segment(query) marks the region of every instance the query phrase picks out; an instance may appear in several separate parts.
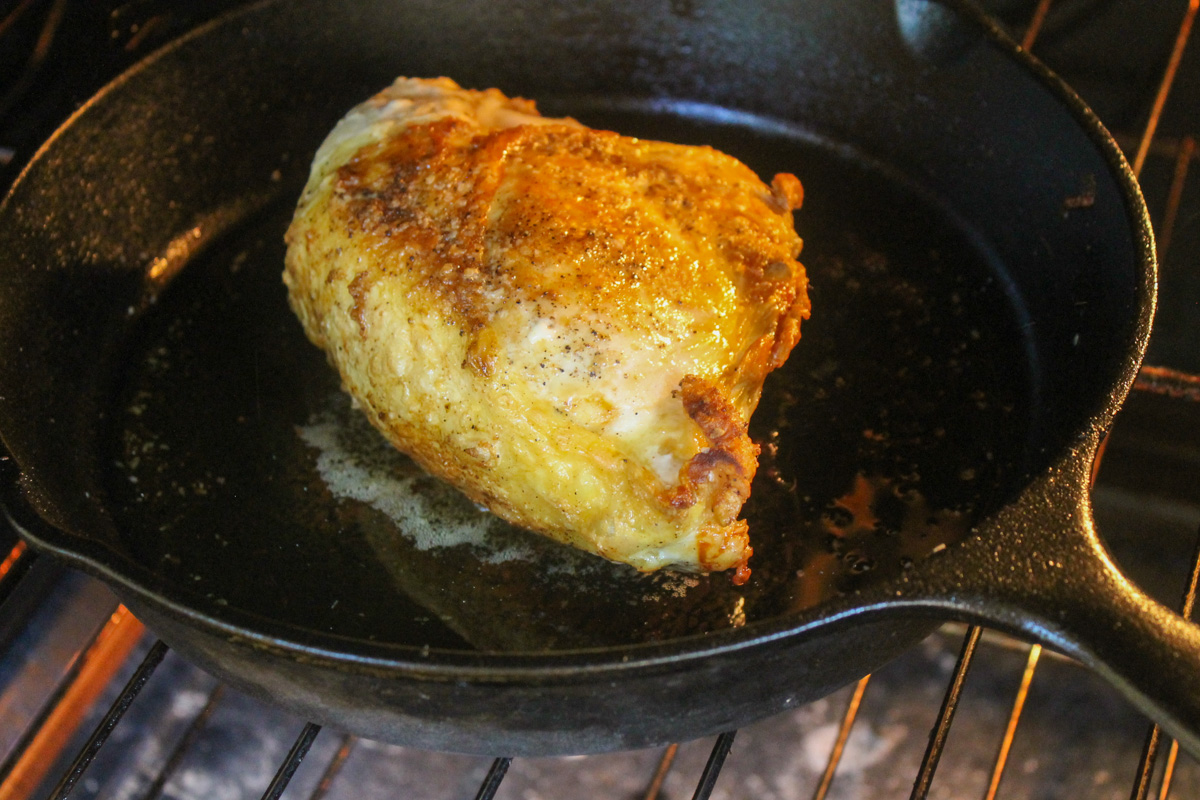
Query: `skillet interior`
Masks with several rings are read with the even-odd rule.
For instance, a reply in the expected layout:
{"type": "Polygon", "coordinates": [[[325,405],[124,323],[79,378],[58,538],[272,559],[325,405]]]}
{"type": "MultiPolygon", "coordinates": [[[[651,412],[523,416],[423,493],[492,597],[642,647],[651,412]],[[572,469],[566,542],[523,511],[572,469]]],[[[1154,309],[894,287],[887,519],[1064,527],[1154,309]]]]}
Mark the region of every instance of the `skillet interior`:
{"type": "Polygon", "coordinates": [[[158,302],[129,328],[100,445],[108,507],[122,544],[134,559],[189,592],[300,628],[368,640],[422,646],[534,651],[658,641],[735,626],[806,609],[864,582],[887,577],[965,533],[975,519],[1002,504],[1029,465],[1039,376],[1031,374],[1027,319],[1000,266],[942,210],[846,151],[770,129],[752,118],[721,126],[675,115],[672,108],[608,111],[565,99],[558,103],[587,123],[669,140],[717,143],[769,175],[788,168],[805,176],[809,202],[799,219],[818,312],[789,365],[772,378],[753,430],[767,454],[747,512],[756,553],[750,583],[735,588],[727,575],[645,577],[502,525],[395,454],[352,411],[320,353],[307,343],[286,306],[278,269],[293,193],[246,220],[184,270],[158,302]]]}
{"type": "Polygon", "coordinates": [[[848,10],[815,3],[745,14],[732,5],[573,10],[526,4],[501,11],[482,3],[441,6],[314,3],[268,5],[175,48],[115,86],[60,134],[18,185],[3,212],[0,318],[0,424],[38,511],[59,529],[41,542],[137,586],[198,622],[232,620],[247,630],[354,656],[403,653],[374,643],[537,650],[605,646],[662,640],[702,653],[693,633],[766,619],[771,629],[818,619],[822,600],[847,587],[882,587],[907,558],[927,553],[1009,499],[1105,408],[1135,352],[1147,293],[1123,192],[1105,158],[1059,97],[971,24],[925,42],[911,31],[914,3],[860,2],[848,10]],[[544,99],[543,108],[632,133],[718,144],[765,173],[784,168],[802,176],[811,197],[799,218],[818,309],[793,360],[761,405],[754,432],[766,442],[779,429],[778,481],[765,469],[749,513],[768,520],[752,586],[738,593],[724,579],[704,580],[676,598],[679,582],[639,579],[586,565],[587,583],[528,580],[520,561],[488,566],[457,551],[419,551],[388,535],[381,515],[355,503],[334,503],[313,468],[317,454],[294,430],[331,411],[332,377],[286,315],[278,279],[283,225],[313,149],[341,112],[400,73],[439,74],[544,99]],[[498,579],[507,613],[483,618],[460,602],[498,599],[478,591],[498,579]]]}

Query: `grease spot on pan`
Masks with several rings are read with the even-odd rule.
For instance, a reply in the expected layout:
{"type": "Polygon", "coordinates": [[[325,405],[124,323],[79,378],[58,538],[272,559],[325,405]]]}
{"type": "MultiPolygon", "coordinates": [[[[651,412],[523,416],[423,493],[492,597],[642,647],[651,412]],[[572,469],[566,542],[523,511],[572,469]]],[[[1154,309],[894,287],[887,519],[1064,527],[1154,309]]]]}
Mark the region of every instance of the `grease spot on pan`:
{"type": "Polygon", "coordinates": [[[493,541],[491,534],[500,526],[494,516],[480,511],[447,486],[430,478],[407,459],[392,449],[377,435],[365,436],[350,422],[325,413],[310,423],[297,429],[300,439],[318,452],[315,466],[334,497],[362,502],[383,513],[421,550],[468,545],[479,549],[481,558],[492,563],[531,558],[534,552],[527,546],[493,541]]]}

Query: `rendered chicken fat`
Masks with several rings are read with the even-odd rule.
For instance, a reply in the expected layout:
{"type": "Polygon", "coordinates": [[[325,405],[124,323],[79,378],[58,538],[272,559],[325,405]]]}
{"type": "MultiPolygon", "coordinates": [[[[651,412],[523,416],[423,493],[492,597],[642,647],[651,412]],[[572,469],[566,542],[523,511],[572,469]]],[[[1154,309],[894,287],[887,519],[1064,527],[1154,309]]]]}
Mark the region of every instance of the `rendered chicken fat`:
{"type": "Polygon", "coordinates": [[[785,361],[810,310],[791,212],[803,198],[799,180],[781,174],[767,187],[745,165],[715,150],[634,139],[539,115],[533,103],[489,91],[466,91],[449,79],[401,79],[342,118],[319,149],[288,235],[285,280],[290,302],[311,341],[321,347],[373,424],[400,450],[503,518],[556,539],[647,572],[665,567],[697,571],[737,569],[735,580],[745,580],[750,549],[746,523],[738,519],[756,469],[758,451],[746,432],[766,375],[785,361]]]}

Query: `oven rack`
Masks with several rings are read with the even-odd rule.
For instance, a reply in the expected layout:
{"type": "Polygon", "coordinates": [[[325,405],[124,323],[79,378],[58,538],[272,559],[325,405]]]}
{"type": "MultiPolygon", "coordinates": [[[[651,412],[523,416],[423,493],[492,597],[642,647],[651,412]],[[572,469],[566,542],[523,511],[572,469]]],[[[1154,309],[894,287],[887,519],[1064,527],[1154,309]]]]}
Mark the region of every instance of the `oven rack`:
{"type": "MultiPolygon", "coordinates": [[[[167,659],[168,647],[147,634],[139,621],[120,605],[91,632],[82,648],[72,654],[44,704],[0,765],[0,799],[33,797],[56,767],[69,762],[47,797],[67,798],[85,778],[90,765],[114,735],[122,719],[167,659]],[[64,755],[63,747],[117,674],[127,670],[132,658],[136,665],[78,752],[64,755]]],[[[910,798],[928,798],[971,668],[985,648],[1019,649],[1025,660],[1002,735],[995,747],[985,798],[997,798],[1035,675],[1042,663],[1066,657],[974,626],[948,626],[937,635],[962,640],[923,756],[913,781],[910,798]]],[[[1156,134],[1189,40],[1200,0],[1188,0],[1141,134],[1118,137],[1137,175],[1151,159],[1169,165],[1169,178],[1157,229],[1160,264],[1167,265],[1190,168],[1198,158],[1194,136],[1163,137],[1156,134]]],[[[16,631],[64,576],[65,570],[47,562],[6,531],[0,534],[0,552],[8,552],[0,564],[0,647],[13,645],[16,631]]],[[[1152,724],[1146,730],[1141,758],[1132,780],[1131,798],[1170,797],[1180,749],[1152,724]]],[[[866,675],[851,690],[826,757],[824,770],[811,795],[815,800],[831,797],[840,766],[873,677],[866,675]]],[[[155,774],[148,777],[138,797],[157,798],[227,691],[215,682],[155,774]]],[[[1146,365],[1135,382],[1134,397],[1153,397],[1200,408],[1200,374],[1146,365]]],[[[43,68],[47,50],[62,21],[67,0],[51,0],[24,73],[0,95],[0,117],[14,105],[33,79],[24,80],[43,68]]],[[[278,765],[261,797],[281,798],[322,730],[317,724],[306,723],[278,765]]],[[[325,749],[324,766],[304,796],[312,800],[324,798],[360,741],[346,734],[335,734],[336,741],[325,749]]],[[[717,737],[695,781],[694,799],[711,797],[737,734],[731,730],[717,737]]],[[[640,798],[661,799],[666,779],[676,765],[680,744],[664,748],[646,773],[640,798]]],[[[475,796],[480,800],[497,796],[513,759],[498,756],[488,767],[475,796]]],[[[1179,608],[1190,616],[1200,580],[1200,531],[1179,608]]],[[[1025,49],[1033,48],[1055,0],[1039,0],[1021,41],[1025,49]]],[[[123,42],[125,51],[138,52],[156,28],[165,29],[163,16],[152,16],[123,42]]],[[[0,35],[36,4],[36,0],[19,0],[0,17],[0,35]]],[[[12,153],[0,152],[0,167],[12,160],[12,153]]]]}

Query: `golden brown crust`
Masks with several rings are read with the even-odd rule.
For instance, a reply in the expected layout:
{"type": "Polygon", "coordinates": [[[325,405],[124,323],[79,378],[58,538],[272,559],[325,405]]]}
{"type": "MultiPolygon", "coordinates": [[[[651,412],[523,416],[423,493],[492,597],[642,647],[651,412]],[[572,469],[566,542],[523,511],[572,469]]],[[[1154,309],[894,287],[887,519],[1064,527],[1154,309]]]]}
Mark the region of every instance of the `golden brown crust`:
{"type": "Polygon", "coordinates": [[[792,211],[802,207],[804,196],[803,185],[797,177],[788,173],[780,173],[775,175],[771,183],[772,193],[779,199],[780,204],[792,211]]]}
{"type": "Polygon", "coordinates": [[[681,382],[681,398],[686,413],[698,425],[706,440],[706,446],[690,459],[681,471],[679,484],[670,494],[669,501],[674,507],[683,508],[702,501],[711,509],[714,521],[723,527],[732,525],[750,493],[751,484],[757,469],[758,446],[751,441],[747,432],[747,424],[731,401],[716,384],[694,375],[687,375],[681,382]]]}
{"type": "Polygon", "coordinates": [[[393,103],[410,103],[420,122],[375,124],[315,170],[290,231],[286,276],[291,302],[312,340],[325,348],[376,427],[424,466],[513,522],[643,569],[674,565],[703,570],[737,568],[744,579],[750,550],[745,522],[737,520],[757,467],[757,450],[745,431],[765,378],[794,347],[809,306],[790,212],[803,196],[798,180],[781,174],[768,189],[745,165],[712,149],[638,140],[561,121],[498,125],[482,123],[486,104],[529,115],[533,105],[494,93],[467,92],[446,80],[408,83],[368,103],[373,114],[393,103]],[[443,91],[455,113],[427,113],[427,98],[443,91]]]}
{"type": "Polygon", "coordinates": [[[485,295],[498,290],[523,301],[555,305],[558,291],[589,293],[594,303],[620,311],[630,290],[644,297],[678,297],[684,288],[692,301],[696,288],[687,281],[704,277],[693,265],[671,257],[672,247],[649,226],[639,231],[640,216],[624,192],[634,183],[674,229],[702,236],[713,244],[716,254],[743,269],[745,301],[764,305],[764,313],[798,319],[807,312],[807,304],[792,309],[797,292],[793,271],[802,270],[786,246],[781,247],[743,209],[727,209],[729,190],[724,180],[715,180],[718,166],[747,184],[758,179],[740,163],[707,148],[687,148],[626,139],[614,133],[564,126],[523,126],[484,132],[454,118],[408,129],[405,133],[365,148],[339,170],[335,193],[361,231],[384,239],[373,247],[381,258],[407,252],[406,268],[424,270],[422,279],[450,303],[472,335],[488,323],[492,309],[485,295]],[[509,248],[539,251],[528,269],[512,270],[492,253],[509,248]],[[658,151],[662,148],[699,150],[718,164],[680,170],[679,153],[658,151]],[[557,280],[540,272],[540,265],[550,258],[575,269],[557,280]],[[502,176],[509,182],[505,207],[494,207],[502,176]],[[424,250],[428,258],[412,260],[412,249],[424,250]],[[418,179],[437,174],[437,182],[418,179]]]}
{"type": "Polygon", "coordinates": [[[739,520],[724,527],[708,526],[702,529],[698,537],[699,566],[706,571],[712,571],[720,569],[731,569],[735,570],[732,580],[734,584],[741,585],[748,581],[751,571],[747,563],[753,554],[753,550],[749,543],[748,524],[743,520],[739,520]],[[739,559],[731,563],[727,556],[731,553],[739,553],[739,559]]]}

